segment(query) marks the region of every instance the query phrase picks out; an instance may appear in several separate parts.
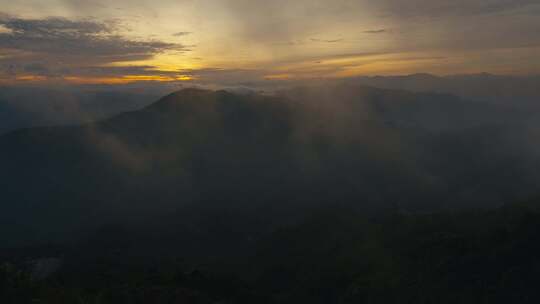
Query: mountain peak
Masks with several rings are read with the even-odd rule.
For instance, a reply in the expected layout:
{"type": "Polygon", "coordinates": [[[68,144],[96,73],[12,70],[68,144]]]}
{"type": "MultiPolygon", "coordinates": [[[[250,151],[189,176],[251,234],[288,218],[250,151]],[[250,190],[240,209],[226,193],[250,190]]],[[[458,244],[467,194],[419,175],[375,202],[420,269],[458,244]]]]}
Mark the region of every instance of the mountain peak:
{"type": "Polygon", "coordinates": [[[215,101],[222,98],[227,94],[231,94],[224,91],[215,91],[203,89],[195,88],[187,88],[172,93],[160,99],[156,102],[147,107],[148,109],[161,110],[172,110],[172,109],[195,104],[193,103],[210,102],[215,101]]]}
{"type": "Polygon", "coordinates": [[[204,89],[196,88],[187,88],[177,91],[165,96],[156,102],[158,103],[163,102],[171,103],[169,102],[179,102],[189,100],[196,100],[205,99],[211,97],[215,97],[221,91],[216,91],[204,89]]]}

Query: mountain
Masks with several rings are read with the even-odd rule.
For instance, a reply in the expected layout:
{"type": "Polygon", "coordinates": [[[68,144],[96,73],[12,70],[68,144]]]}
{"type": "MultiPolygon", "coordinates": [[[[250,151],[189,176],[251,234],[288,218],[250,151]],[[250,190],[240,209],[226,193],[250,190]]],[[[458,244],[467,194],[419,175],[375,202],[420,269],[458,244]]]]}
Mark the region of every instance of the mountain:
{"type": "Polygon", "coordinates": [[[370,215],[389,209],[417,211],[493,206],[538,193],[538,173],[532,169],[540,163],[533,139],[538,129],[534,122],[526,123],[529,114],[495,105],[471,102],[450,95],[386,90],[354,85],[338,85],[324,87],[305,87],[288,90],[272,96],[189,89],[170,94],[139,110],[124,113],[102,121],[76,126],[39,127],[14,131],[0,137],[0,182],[3,186],[0,217],[0,234],[5,246],[76,239],[110,225],[136,227],[168,233],[182,231],[182,242],[203,248],[208,252],[222,247],[239,250],[232,245],[239,235],[255,234],[299,221],[313,211],[330,205],[350,208],[370,215]],[[190,236],[212,236],[212,243],[190,242],[190,236]]]}
{"type": "Polygon", "coordinates": [[[502,76],[483,73],[481,74],[438,76],[427,74],[416,74],[401,76],[391,76],[355,77],[344,81],[359,85],[366,85],[390,89],[400,89],[418,92],[434,92],[454,94],[463,98],[471,99],[519,108],[527,108],[537,110],[539,106],[540,94],[540,76],[502,76]]]}
{"type": "Polygon", "coordinates": [[[60,88],[54,89],[31,87],[0,87],[0,134],[17,129],[40,126],[79,124],[104,119],[123,112],[140,109],[161,95],[150,90],[143,93],[130,89],[86,88],[80,88],[64,89],[60,88]]]}
{"type": "Polygon", "coordinates": [[[301,100],[308,106],[327,107],[327,110],[344,113],[356,107],[354,116],[358,119],[382,121],[388,124],[393,124],[399,128],[414,128],[432,133],[496,124],[514,124],[522,121],[535,119],[537,115],[533,112],[515,108],[507,105],[497,105],[458,97],[448,93],[441,93],[423,92],[419,93],[398,89],[379,89],[358,84],[354,82],[334,85],[306,86],[283,91],[282,94],[296,100],[301,100]]]}

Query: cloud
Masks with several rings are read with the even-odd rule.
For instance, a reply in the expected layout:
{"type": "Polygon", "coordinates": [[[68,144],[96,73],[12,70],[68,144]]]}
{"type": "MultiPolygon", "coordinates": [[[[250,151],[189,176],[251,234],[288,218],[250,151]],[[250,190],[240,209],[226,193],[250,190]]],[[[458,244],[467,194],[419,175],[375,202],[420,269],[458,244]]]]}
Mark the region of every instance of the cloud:
{"type": "Polygon", "coordinates": [[[385,29],[378,29],[376,30],[369,30],[363,31],[363,33],[370,34],[379,34],[386,33],[389,31],[385,29]]]}
{"type": "Polygon", "coordinates": [[[173,34],[173,36],[178,37],[186,36],[192,34],[192,32],[181,31],[183,32],[178,32],[173,34]]]}
{"type": "Polygon", "coordinates": [[[178,44],[159,41],[141,41],[131,40],[116,34],[116,24],[112,22],[102,22],[86,20],[71,20],[62,18],[30,19],[4,18],[0,20],[0,25],[11,31],[0,35],[0,48],[13,49],[24,52],[43,54],[50,57],[62,58],[69,57],[83,57],[104,63],[145,59],[150,58],[156,54],[170,50],[184,50],[183,46],[178,44]]]}
{"type": "Polygon", "coordinates": [[[116,21],[98,21],[87,19],[77,20],[55,17],[51,17],[40,19],[25,19],[13,17],[5,14],[0,14],[0,45],[0,75],[27,75],[51,77],[79,76],[86,75],[109,77],[114,76],[133,75],[168,74],[169,72],[157,72],[153,66],[119,67],[110,66],[111,63],[136,61],[149,59],[158,54],[171,51],[178,52],[188,52],[187,47],[182,44],[153,40],[130,39],[119,34],[119,30],[122,26],[116,21]]]}
{"type": "Polygon", "coordinates": [[[39,63],[32,63],[30,64],[25,65],[21,68],[26,72],[28,72],[33,74],[44,75],[50,75],[50,70],[45,66],[39,63]]]}
{"type": "Polygon", "coordinates": [[[311,41],[316,42],[333,43],[341,42],[345,39],[340,38],[342,39],[325,39],[311,38],[311,41]]]}
{"type": "Polygon", "coordinates": [[[8,28],[3,25],[0,25],[0,34],[10,34],[14,32],[12,30],[8,28]]]}
{"type": "Polygon", "coordinates": [[[456,0],[452,1],[442,0],[413,0],[409,1],[393,0],[383,0],[374,5],[381,6],[388,13],[394,16],[403,17],[425,17],[434,18],[445,17],[466,16],[485,15],[499,13],[518,9],[539,4],[537,0],[456,0]]]}
{"type": "MultiPolygon", "coordinates": [[[[47,75],[117,75],[122,72],[144,75],[160,72],[152,64],[168,70],[176,68],[211,67],[219,68],[208,75],[206,70],[199,77],[213,77],[225,82],[232,78],[251,77],[253,70],[260,70],[256,76],[293,74],[297,66],[311,65],[322,78],[327,71],[318,71],[327,63],[325,58],[336,58],[335,65],[349,66],[349,58],[338,59],[343,54],[415,54],[453,58],[454,62],[466,62],[470,54],[502,49],[535,48],[540,44],[540,31],[534,31],[539,25],[540,2],[536,0],[382,0],[378,1],[360,0],[276,0],[272,1],[254,0],[164,0],[160,1],[140,0],[119,0],[110,5],[104,0],[91,1],[75,0],[28,0],[21,4],[8,4],[2,10],[34,16],[62,15],[70,18],[24,19],[0,13],[0,68],[11,73],[37,73],[47,75]],[[192,47],[177,43],[185,38],[203,47],[197,47],[190,58],[181,56],[192,47]],[[136,66],[120,69],[108,68],[114,62],[131,63],[136,66]],[[39,62],[43,69],[25,66],[39,62]],[[154,60],[145,60],[163,53],[169,53],[154,60]],[[85,19],[81,16],[96,16],[101,19],[85,19]],[[226,69],[239,69],[234,73],[222,71],[226,69]],[[104,20],[121,18],[121,22],[104,20]],[[194,58],[205,58],[196,63],[194,58]],[[130,38],[142,34],[143,38],[130,38]],[[116,7],[123,7],[119,13],[116,7]]],[[[414,73],[425,66],[400,63],[381,65],[377,68],[414,73]]],[[[512,66],[521,58],[506,55],[493,59],[494,63],[512,66]]],[[[459,66],[464,71],[468,71],[470,63],[459,66]]],[[[527,58],[536,56],[531,49],[527,58]]],[[[161,72],[163,74],[184,72],[161,72]]]]}
{"type": "Polygon", "coordinates": [[[148,81],[175,81],[189,79],[192,75],[192,71],[161,71],[157,67],[149,65],[115,66],[72,66],[68,67],[62,66],[57,67],[44,65],[38,62],[28,64],[22,63],[16,63],[0,64],[0,81],[3,77],[13,78],[32,79],[39,79],[56,80],[63,82],[66,80],[81,83],[118,83],[148,81]],[[30,78],[24,76],[31,76],[30,78]]]}

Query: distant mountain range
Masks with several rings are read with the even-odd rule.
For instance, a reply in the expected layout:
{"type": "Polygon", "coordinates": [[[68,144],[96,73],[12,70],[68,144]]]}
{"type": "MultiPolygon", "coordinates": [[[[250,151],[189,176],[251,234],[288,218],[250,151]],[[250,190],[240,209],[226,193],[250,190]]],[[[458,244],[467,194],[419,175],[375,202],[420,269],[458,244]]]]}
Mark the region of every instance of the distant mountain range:
{"type": "MultiPolygon", "coordinates": [[[[79,124],[104,119],[123,112],[140,109],[162,96],[177,89],[173,84],[156,84],[150,85],[100,86],[48,87],[0,87],[0,134],[20,128],[45,126],[79,124]]],[[[334,85],[364,86],[423,93],[439,94],[443,98],[453,98],[445,95],[453,95],[468,100],[499,105],[511,111],[518,110],[538,111],[540,107],[540,76],[500,76],[488,74],[458,75],[444,77],[427,74],[414,74],[403,76],[388,76],[356,77],[338,80],[308,81],[271,81],[248,83],[241,86],[232,86],[227,88],[228,91],[243,95],[255,94],[260,91],[272,94],[276,91],[282,91],[286,88],[302,86],[327,86],[330,82],[334,85]]],[[[434,109],[442,104],[430,103],[434,109]]],[[[413,110],[409,108],[411,114],[416,115],[413,110]]],[[[439,111],[444,111],[449,108],[443,108],[439,111]]]]}
{"type": "Polygon", "coordinates": [[[400,89],[418,92],[430,92],[449,93],[464,98],[501,104],[514,107],[534,108],[537,110],[540,106],[540,76],[502,76],[483,73],[484,74],[437,76],[429,74],[415,74],[403,76],[391,76],[357,77],[348,79],[344,82],[355,84],[360,84],[391,89],[400,89]]]}
{"type": "Polygon", "coordinates": [[[160,93],[149,90],[144,92],[122,89],[113,89],[79,88],[75,89],[59,88],[19,87],[0,87],[0,134],[20,128],[25,128],[39,126],[44,126],[78,124],[104,119],[122,112],[139,109],[160,97],[160,93]]]}
{"type": "Polygon", "coordinates": [[[414,211],[494,206],[505,202],[528,197],[539,192],[540,147],[535,140],[540,129],[533,114],[504,106],[468,101],[448,94],[416,93],[345,84],[288,89],[271,96],[188,89],[171,94],[139,110],[123,113],[102,121],[75,126],[42,127],[17,130],[0,137],[0,182],[2,189],[0,208],[0,236],[6,246],[77,238],[109,224],[127,225],[167,231],[178,230],[190,232],[217,229],[223,232],[241,230],[255,233],[282,224],[296,222],[311,210],[328,206],[344,206],[368,214],[390,209],[414,211]]]}

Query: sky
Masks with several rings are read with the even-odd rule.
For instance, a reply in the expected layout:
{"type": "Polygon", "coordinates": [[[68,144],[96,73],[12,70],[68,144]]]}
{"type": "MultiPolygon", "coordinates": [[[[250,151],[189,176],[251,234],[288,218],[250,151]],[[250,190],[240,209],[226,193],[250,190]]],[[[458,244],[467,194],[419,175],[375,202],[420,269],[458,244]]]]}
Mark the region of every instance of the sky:
{"type": "Polygon", "coordinates": [[[0,0],[0,84],[55,83],[82,84],[122,84],[134,82],[192,82],[226,84],[273,80],[336,78],[366,75],[400,75],[418,73],[430,73],[440,75],[486,73],[520,75],[540,74],[540,0],[271,0],[16,0],[0,0]]]}

